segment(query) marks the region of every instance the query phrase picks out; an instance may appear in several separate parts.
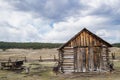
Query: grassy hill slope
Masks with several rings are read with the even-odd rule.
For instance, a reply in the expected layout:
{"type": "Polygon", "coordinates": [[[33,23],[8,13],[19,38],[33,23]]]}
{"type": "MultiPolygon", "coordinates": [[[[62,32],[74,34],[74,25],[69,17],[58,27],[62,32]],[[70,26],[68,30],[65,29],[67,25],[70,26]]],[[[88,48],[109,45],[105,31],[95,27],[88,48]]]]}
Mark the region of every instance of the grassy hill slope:
{"type": "Polygon", "coordinates": [[[25,49],[32,49],[30,48],[35,49],[48,48],[57,48],[61,45],[63,44],[59,43],[45,43],[31,42],[19,43],[21,42],[17,43],[19,42],[0,42],[0,49],[10,49],[14,48],[25,49]]]}
{"type": "Polygon", "coordinates": [[[111,45],[115,46],[113,47],[120,47],[120,43],[115,43],[111,45]]]}

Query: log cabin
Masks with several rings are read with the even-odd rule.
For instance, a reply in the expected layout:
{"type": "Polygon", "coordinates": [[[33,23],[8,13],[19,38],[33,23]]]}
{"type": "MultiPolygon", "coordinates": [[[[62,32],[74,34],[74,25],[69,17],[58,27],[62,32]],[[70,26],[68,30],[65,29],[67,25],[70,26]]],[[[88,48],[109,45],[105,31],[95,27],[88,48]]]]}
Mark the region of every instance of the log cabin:
{"type": "Polygon", "coordinates": [[[59,54],[59,60],[60,70],[63,72],[93,72],[100,71],[98,72],[104,71],[108,71],[109,67],[108,66],[110,62],[109,57],[109,47],[112,47],[112,45],[96,35],[91,32],[85,28],[82,30],[77,34],[73,37],[67,42],[61,46],[58,50],[59,54]]]}

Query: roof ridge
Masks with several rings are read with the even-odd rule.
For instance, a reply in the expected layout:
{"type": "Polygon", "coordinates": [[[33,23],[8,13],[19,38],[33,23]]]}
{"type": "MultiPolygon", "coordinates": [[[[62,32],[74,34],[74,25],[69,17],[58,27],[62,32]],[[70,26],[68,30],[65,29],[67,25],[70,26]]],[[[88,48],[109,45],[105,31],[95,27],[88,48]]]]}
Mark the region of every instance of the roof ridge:
{"type": "Polygon", "coordinates": [[[58,48],[61,49],[62,48],[75,38],[84,31],[86,31],[97,38],[98,39],[102,41],[106,44],[110,46],[111,47],[113,46],[101,38],[99,37],[95,34],[90,31],[86,28],[83,28],[82,30],[75,35],[69,40],[64,44],[58,48]]]}

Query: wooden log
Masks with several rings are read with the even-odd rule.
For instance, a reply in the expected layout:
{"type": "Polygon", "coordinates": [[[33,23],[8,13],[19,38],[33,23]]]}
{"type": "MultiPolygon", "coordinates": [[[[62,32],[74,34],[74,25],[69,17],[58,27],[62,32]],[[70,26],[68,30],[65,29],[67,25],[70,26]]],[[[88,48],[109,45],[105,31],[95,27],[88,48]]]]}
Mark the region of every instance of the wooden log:
{"type": "Polygon", "coordinates": [[[90,70],[93,71],[94,70],[94,66],[93,57],[94,53],[93,52],[93,47],[90,47],[90,70]]]}
{"type": "Polygon", "coordinates": [[[77,50],[78,49],[74,48],[74,72],[76,72],[77,66],[77,62],[76,64],[77,60],[77,50]]]}
{"type": "Polygon", "coordinates": [[[76,55],[76,72],[79,72],[79,48],[77,48],[76,55]]]}
{"type": "Polygon", "coordinates": [[[85,46],[83,44],[83,34],[81,32],[81,46],[85,46]]]}
{"type": "Polygon", "coordinates": [[[81,35],[79,35],[79,38],[80,42],[79,40],[80,45],[78,46],[81,46],[81,35]]]}
{"type": "Polygon", "coordinates": [[[94,69],[96,72],[97,68],[97,54],[95,46],[94,49],[93,53],[94,51],[93,59],[94,57],[93,61],[94,59],[94,69]]]}
{"type": "Polygon", "coordinates": [[[93,45],[92,42],[93,44],[92,40],[93,42],[91,35],[89,35],[90,37],[90,46],[94,46],[93,45]]]}
{"type": "Polygon", "coordinates": [[[87,46],[87,43],[86,32],[84,32],[84,46],[87,46]]]}
{"type": "Polygon", "coordinates": [[[115,53],[111,53],[112,58],[114,61],[115,57],[115,53]]]}
{"type": "Polygon", "coordinates": [[[100,48],[101,47],[97,48],[97,54],[98,52],[97,57],[97,61],[98,59],[97,65],[99,71],[100,69],[100,60],[101,56],[100,58],[100,52],[101,52],[100,48]]]}
{"type": "Polygon", "coordinates": [[[88,55],[89,56],[88,52],[88,48],[86,48],[86,71],[89,71],[89,64],[88,57],[89,59],[88,55]]]}
{"type": "Polygon", "coordinates": [[[79,52],[78,54],[78,48],[76,48],[76,69],[77,73],[79,71],[78,68],[79,70],[78,64],[79,66],[78,61],[78,56],[79,52]]]}
{"type": "Polygon", "coordinates": [[[27,57],[25,56],[24,58],[26,59],[23,61],[27,62],[27,57]]]}
{"type": "Polygon", "coordinates": [[[63,51],[64,50],[71,50],[69,49],[73,50],[75,48],[73,47],[64,47],[63,51]]]}
{"type": "Polygon", "coordinates": [[[84,31],[83,34],[83,46],[85,46],[85,40],[84,31]]]}
{"type": "Polygon", "coordinates": [[[100,70],[104,69],[103,68],[103,57],[102,56],[103,48],[101,46],[100,58],[100,70]]]}
{"type": "Polygon", "coordinates": [[[42,61],[42,56],[40,56],[40,60],[38,61],[42,61]]]}
{"type": "Polygon", "coordinates": [[[79,55],[80,61],[80,71],[83,72],[83,58],[82,53],[83,55],[82,50],[80,47],[79,51],[80,49],[80,57],[79,55]]]}
{"type": "Polygon", "coordinates": [[[88,42],[89,40],[88,44],[90,47],[90,34],[88,34],[88,42]]]}
{"type": "Polygon", "coordinates": [[[81,50],[82,54],[82,58],[83,56],[82,61],[82,71],[85,72],[86,70],[86,55],[85,48],[82,48],[82,52],[81,50]]]}
{"type": "Polygon", "coordinates": [[[55,54],[54,57],[54,61],[56,61],[57,60],[55,54]]]}
{"type": "Polygon", "coordinates": [[[90,61],[91,63],[90,59],[91,61],[90,51],[90,47],[88,47],[88,70],[90,71],[91,66],[90,61]]]}
{"type": "Polygon", "coordinates": [[[86,32],[86,46],[89,46],[89,40],[88,42],[89,38],[88,40],[88,34],[86,32]]]}

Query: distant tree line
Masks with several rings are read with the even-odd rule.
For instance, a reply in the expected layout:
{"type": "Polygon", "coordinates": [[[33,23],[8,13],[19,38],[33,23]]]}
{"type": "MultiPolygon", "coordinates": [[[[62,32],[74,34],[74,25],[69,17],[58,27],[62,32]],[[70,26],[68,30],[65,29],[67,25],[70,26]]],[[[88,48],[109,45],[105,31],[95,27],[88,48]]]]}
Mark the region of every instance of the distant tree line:
{"type": "MultiPolygon", "coordinates": [[[[36,49],[49,48],[57,48],[61,46],[63,44],[61,43],[46,43],[32,42],[27,42],[21,43],[23,42],[19,43],[21,42],[0,42],[0,49],[3,49],[5,51],[7,49],[12,49],[16,48],[21,49],[36,49]]],[[[111,45],[115,46],[113,47],[120,47],[120,43],[115,43],[111,45]]]]}
{"type": "Polygon", "coordinates": [[[115,43],[111,45],[115,46],[113,47],[120,47],[120,43],[115,43]]]}
{"type": "Polygon", "coordinates": [[[35,49],[48,48],[57,48],[61,46],[63,44],[61,43],[43,43],[31,42],[25,43],[11,42],[0,42],[0,49],[4,49],[3,50],[16,48],[21,49],[35,49]]]}

